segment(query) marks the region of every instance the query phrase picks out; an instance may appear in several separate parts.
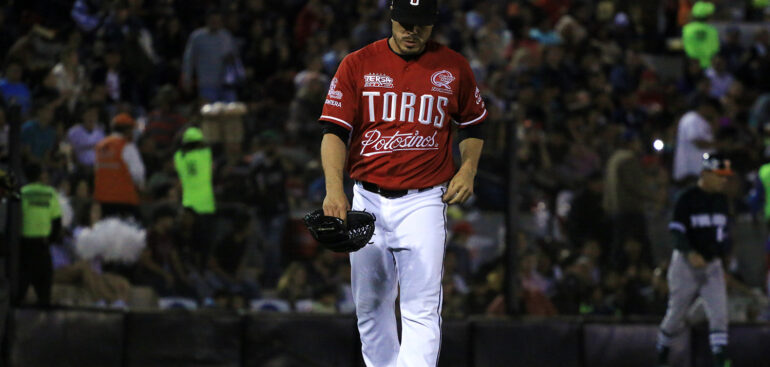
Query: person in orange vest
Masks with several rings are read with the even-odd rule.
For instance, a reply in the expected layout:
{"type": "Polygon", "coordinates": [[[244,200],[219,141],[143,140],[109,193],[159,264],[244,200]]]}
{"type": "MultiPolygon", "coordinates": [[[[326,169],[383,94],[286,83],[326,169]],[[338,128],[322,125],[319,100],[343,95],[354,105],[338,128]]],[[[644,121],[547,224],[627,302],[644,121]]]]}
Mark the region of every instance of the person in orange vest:
{"type": "Polygon", "coordinates": [[[100,203],[103,217],[115,216],[124,217],[132,217],[137,220],[141,219],[138,207],[139,203],[139,193],[144,187],[145,168],[138,150],[132,140],[133,132],[136,124],[134,119],[126,113],[122,113],[115,116],[112,121],[113,133],[98,143],[95,148],[96,152],[94,194],[94,199],[100,203]]]}

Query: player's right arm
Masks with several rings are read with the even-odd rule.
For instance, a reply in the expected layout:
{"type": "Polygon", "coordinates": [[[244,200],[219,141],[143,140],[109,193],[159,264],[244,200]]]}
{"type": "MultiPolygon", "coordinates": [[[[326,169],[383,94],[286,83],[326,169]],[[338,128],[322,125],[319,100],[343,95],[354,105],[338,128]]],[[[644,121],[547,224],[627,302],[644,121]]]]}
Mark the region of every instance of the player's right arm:
{"type": "Polygon", "coordinates": [[[356,83],[356,63],[352,61],[351,55],[347,55],[341,63],[331,83],[324,107],[319,121],[327,125],[324,131],[321,146],[321,159],[325,178],[326,194],[323,204],[324,215],[346,219],[346,215],[350,205],[344,191],[343,181],[344,171],[347,155],[347,144],[354,129],[358,107],[358,97],[359,93],[356,83]]]}
{"type": "Polygon", "coordinates": [[[669,229],[673,235],[674,248],[682,253],[693,267],[698,268],[705,266],[706,262],[700,254],[692,249],[687,234],[690,229],[690,222],[689,218],[690,214],[686,192],[676,200],[673,217],[669,225],[669,229]]]}
{"type": "Polygon", "coordinates": [[[321,145],[321,159],[325,177],[326,195],[323,204],[324,215],[338,217],[345,221],[347,212],[351,207],[344,192],[343,179],[344,167],[347,154],[346,144],[336,135],[331,133],[326,133],[323,137],[321,145]]]}

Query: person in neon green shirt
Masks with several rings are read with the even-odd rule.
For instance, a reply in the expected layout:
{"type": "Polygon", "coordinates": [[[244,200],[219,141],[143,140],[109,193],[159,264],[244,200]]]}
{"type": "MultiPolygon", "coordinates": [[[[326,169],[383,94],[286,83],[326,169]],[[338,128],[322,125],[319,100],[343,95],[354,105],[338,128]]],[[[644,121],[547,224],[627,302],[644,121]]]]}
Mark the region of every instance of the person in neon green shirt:
{"type": "Polygon", "coordinates": [[[720,43],[718,31],[714,26],[707,23],[708,19],[714,12],[714,4],[702,1],[699,1],[694,4],[691,15],[694,20],[684,26],[682,32],[683,45],[686,53],[690,58],[699,60],[700,64],[703,69],[710,67],[712,58],[719,51],[720,43]]]}
{"type": "Polygon", "coordinates": [[[212,225],[216,209],[213,185],[213,161],[211,149],[205,144],[203,133],[199,127],[189,127],[183,132],[181,148],[174,154],[174,164],[182,186],[182,204],[185,209],[185,214],[194,216],[193,237],[198,245],[197,252],[196,266],[202,271],[206,266],[205,262],[212,242],[210,226],[212,225]]]}
{"type": "Polygon", "coordinates": [[[46,184],[47,175],[40,165],[33,163],[28,163],[25,168],[25,175],[29,183],[21,188],[22,226],[22,236],[20,248],[20,261],[19,284],[15,299],[17,305],[23,301],[30,285],[34,288],[39,306],[50,306],[51,290],[53,279],[53,269],[49,247],[50,242],[60,237],[61,233],[61,210],[56,189],[46,184]]]}
{"type": "Polygon", "coordinates": [[[758,172],[759,180],[761,181],[764,191],[765,198],[764,205],[764,218],[766,222],[770,223],[770,198],[767,196],[770,195],[770,163],[766,163],[760,167],[758,172]]]}
{"type": "Polygon", "coordinates": [[[215,212],[215,203],[212,179],[212,170],[213,162],[211,149],[205,145],[201,129],[194,127],[190,127],[183,134],[181,149],[176,152],[174,158],[176,169],[182,184],[182,200],[184,208],[190,208],[198,214],[211,214],[215,212]]]}
{"type": "MultiPolygon", "coordinates": [[[[764,203],[764,217],[765,223],[770,229],[770,163],[766,163],[761,166],[758,172],[759,180],[761,183],[763,191],[764,203]]],[[[765,245],[766,259],[767,275],[766,292],[770,293],[770,235],[766,241],[765,245]]]]}

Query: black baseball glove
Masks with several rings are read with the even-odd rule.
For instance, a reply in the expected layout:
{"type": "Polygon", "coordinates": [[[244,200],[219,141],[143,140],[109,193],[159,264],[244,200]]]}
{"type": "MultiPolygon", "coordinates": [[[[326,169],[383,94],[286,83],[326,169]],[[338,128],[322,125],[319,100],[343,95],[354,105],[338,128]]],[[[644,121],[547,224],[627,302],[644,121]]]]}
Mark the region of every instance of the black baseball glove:
{"type": "Polygon", "coordinates": [[[343,222],[340,218],[329,216],[325,216],[322,208],[307,214],[304,218],[304,222],[312,235],[323,247],[335,252],[354,252],[368,244],[374,232],[376,218],[373,214],[362,211],[348,211],[347,216],[347,221],[343,222]]]}

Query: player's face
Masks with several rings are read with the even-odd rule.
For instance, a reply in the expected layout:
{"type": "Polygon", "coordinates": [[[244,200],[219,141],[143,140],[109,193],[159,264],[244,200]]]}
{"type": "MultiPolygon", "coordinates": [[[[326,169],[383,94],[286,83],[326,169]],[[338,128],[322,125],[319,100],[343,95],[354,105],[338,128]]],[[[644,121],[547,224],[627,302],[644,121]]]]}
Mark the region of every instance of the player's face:
{"type": "Polygon", "coordinates": [[[430,36],[434,25],[423,26],[419,25],[402,24],[392,19],[392,27],[393,39],[395,44],[394,51],[399,54],[404,55],[408,55],[417,54],[423,51],[424,47],[430,36]]]}
{"type": "Polygon", "coordinates": [[[728,176],[720,175],[716,173],[710,171],[706,171],[703,175],[704,190],[711,192],[724,192],[728,180],[728,176]]]}

